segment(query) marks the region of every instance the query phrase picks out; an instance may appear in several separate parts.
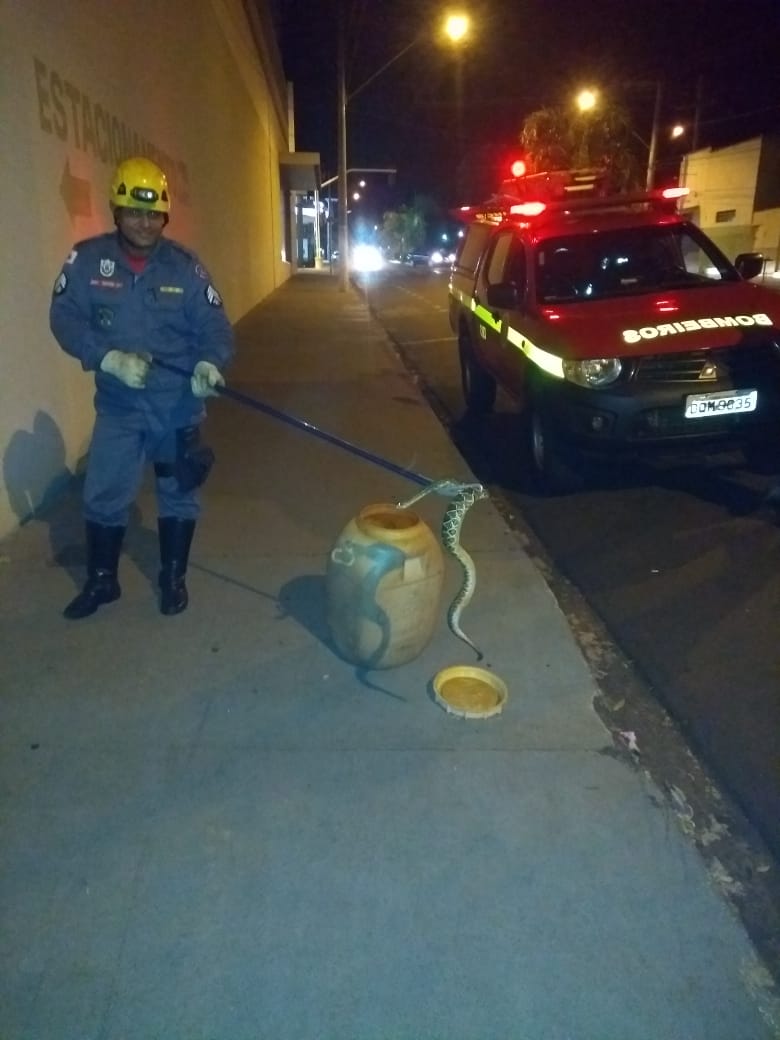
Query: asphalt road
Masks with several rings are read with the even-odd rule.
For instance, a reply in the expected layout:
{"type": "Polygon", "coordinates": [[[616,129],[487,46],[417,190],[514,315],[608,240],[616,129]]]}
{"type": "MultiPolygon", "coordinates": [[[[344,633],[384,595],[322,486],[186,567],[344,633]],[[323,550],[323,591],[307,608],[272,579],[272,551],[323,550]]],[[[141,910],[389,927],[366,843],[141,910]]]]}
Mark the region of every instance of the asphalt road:
{"type": "Polygon", "coordinates": [[[541,498],[530,485],[518,444],[518,422],[512,403],[499,395],[495,414],[475,427],[465,421],[455,343],[447,319],[447,273],[391,266],[387,272],[364,277],[361,285],[372,310],[419,378],[473,470],[494,493],[499,493],[541,544],[556,574],[579,592],[624,657],[675,722],[694,753],[745,814],[776,858],[780,859],[780,514],[762,502],[773,477],[748,472],[737,455],[712,457],[702,465],[635,466],[605,475],[584,492],[559,498],[541,498]]]}

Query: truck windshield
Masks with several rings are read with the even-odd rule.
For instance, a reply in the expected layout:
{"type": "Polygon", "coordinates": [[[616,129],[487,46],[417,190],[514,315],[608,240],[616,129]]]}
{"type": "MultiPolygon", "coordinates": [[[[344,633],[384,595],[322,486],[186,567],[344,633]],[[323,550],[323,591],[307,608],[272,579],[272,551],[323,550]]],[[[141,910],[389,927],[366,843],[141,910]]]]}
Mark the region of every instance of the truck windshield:
{"type": "Polygon", "coordinates": [[[685,225],[672,225],[629,228],[551,238],[538,244],[535,260],[536,296],[540,303],[555,303],[635,295],[673,289],[711,286],[713,282],[739,280],[739,274],[711,243],[685,225]]]}

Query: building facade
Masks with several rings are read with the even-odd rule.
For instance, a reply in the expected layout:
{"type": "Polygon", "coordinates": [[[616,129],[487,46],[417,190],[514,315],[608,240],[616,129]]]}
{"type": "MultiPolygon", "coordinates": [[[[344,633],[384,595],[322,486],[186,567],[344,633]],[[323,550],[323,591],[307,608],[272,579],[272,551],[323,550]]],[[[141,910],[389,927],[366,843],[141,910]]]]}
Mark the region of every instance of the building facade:
{"type": "Polygon", "coordinates": [[[58,349],[47,325],[52,284],[73,243],[112,227],[107,193],[113,169],[122,158],[141,153],[163,166],[171,184],[172,212],[167,234],[194,249],[206,261],[233,323],[287,278],[296,265],[296,194],[317,188],[318,156],[295,154],[291,91],[285,81],[269,5],[263,0],[140,0],[133,4],[109,4],[102,0],[6,0],[0,7],[0,120],[5,136],[0,177],[3,217],[0,331],[4,378],[0,382],[0,449],[4,455],[0,494],[0,537],[28,518],[79,466],[86,452],[92,421],[92,377],[58,349]]]}
{"type": "Polygon", "coordinates": [[[684,205],[686,214],[712,238],[730,259],[743,252],[761,252],[765,258],[764,277],[770,278],[780,267],[780,137],[766,135],[753,138],[727,147],[702,149],[690,153],[682,160],[679,185],[690,189],[684,205]]]}

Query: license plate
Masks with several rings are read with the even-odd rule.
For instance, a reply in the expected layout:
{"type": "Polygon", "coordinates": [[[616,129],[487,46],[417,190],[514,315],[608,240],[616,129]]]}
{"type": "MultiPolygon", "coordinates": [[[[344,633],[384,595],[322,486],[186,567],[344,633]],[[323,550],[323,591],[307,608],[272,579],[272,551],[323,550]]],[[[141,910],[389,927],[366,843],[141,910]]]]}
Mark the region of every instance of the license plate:
{"type": "Polygon", "coordinates": [[[687,396],[685,406],[685,419],[694,419],[756,411],[758,394],[756,390],[749,391],[727,391],[687,396]]]}

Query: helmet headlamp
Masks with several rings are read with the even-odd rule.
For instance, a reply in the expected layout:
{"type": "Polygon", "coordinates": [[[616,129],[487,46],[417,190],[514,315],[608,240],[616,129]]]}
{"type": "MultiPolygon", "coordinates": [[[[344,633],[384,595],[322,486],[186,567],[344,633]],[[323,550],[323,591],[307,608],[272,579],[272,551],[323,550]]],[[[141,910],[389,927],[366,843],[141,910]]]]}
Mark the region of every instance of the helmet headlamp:
{"type": "Polygon", "coordinates": [[[151,188],[137,186],[133,186],[130,191],[130,196],[135,200],[144,203],[153,203],[157,201],[159,197],[158,192],[151,188]]]}

